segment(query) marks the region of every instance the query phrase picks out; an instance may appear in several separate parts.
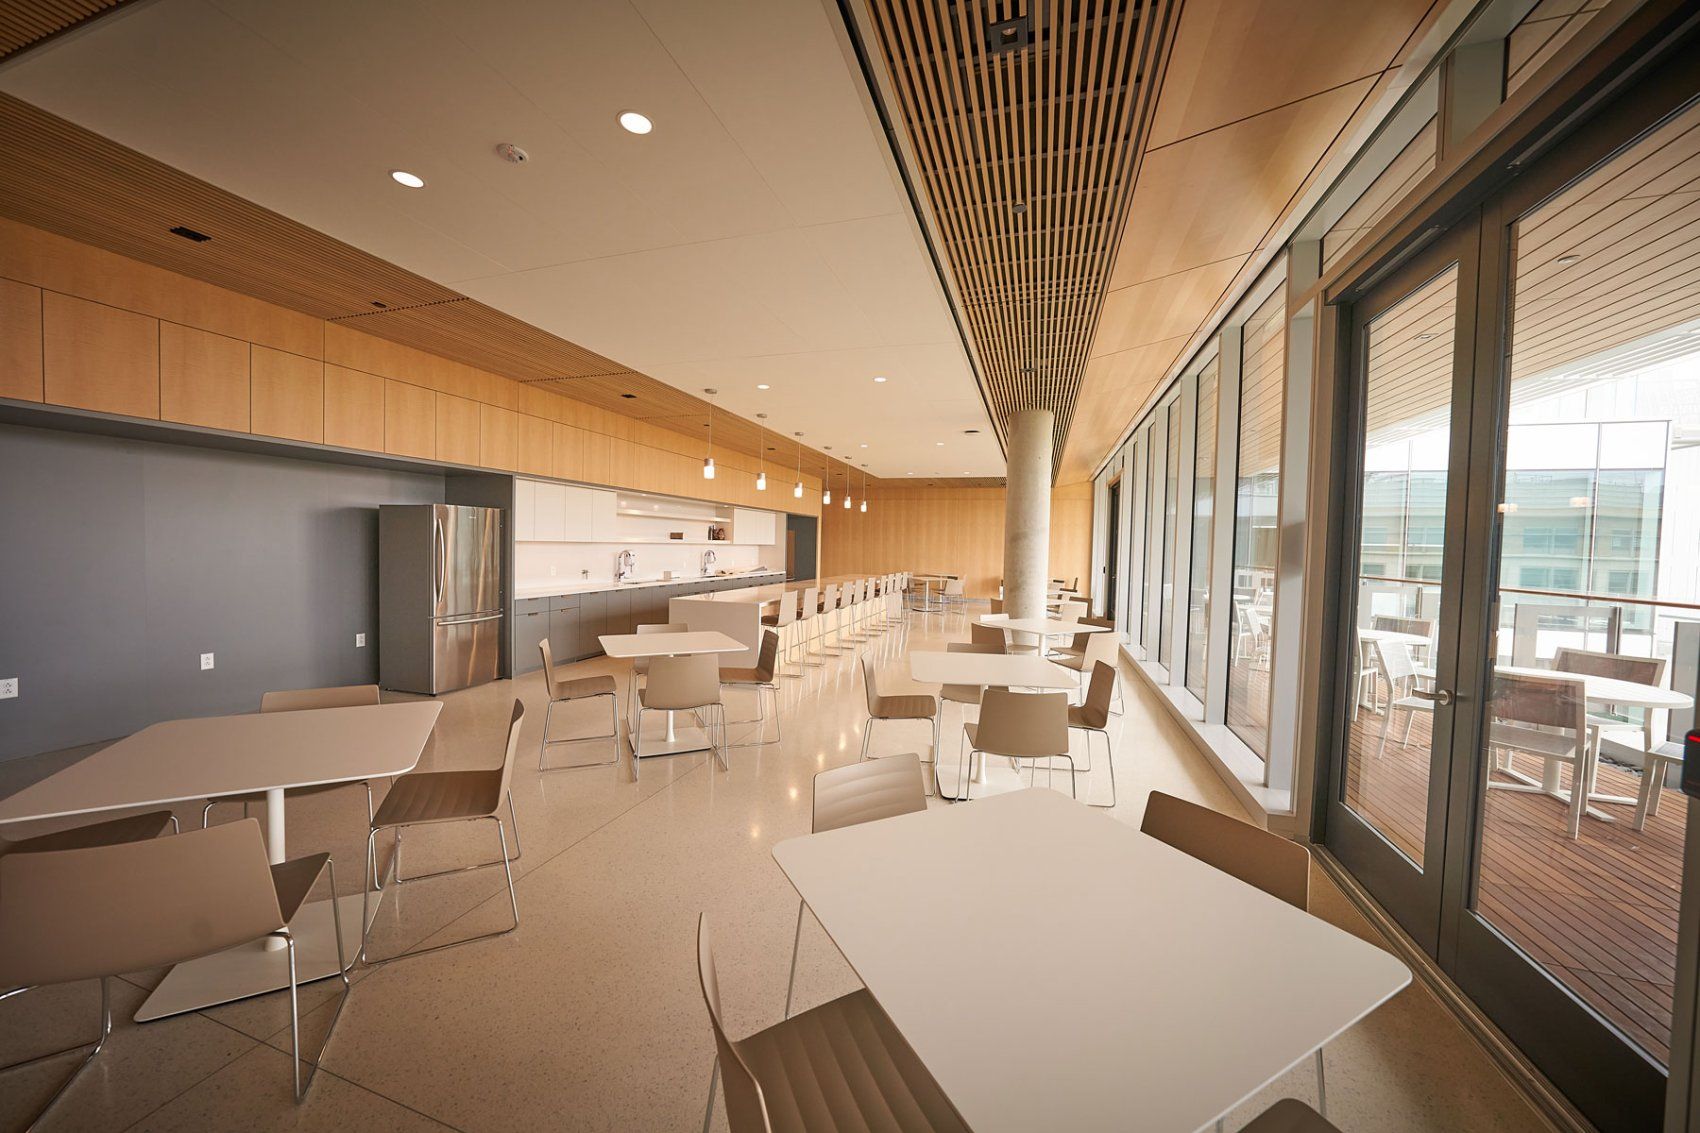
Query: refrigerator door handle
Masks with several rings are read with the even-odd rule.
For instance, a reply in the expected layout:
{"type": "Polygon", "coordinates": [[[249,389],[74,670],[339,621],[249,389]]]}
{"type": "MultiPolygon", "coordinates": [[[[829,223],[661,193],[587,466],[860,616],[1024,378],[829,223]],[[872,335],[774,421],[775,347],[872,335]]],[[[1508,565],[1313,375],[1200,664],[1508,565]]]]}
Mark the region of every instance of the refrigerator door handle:
{"type": "Polygon", "coordinates": [[[445,581],[447,550],[441,517],[433,515],[433,548],[436,560],[433,581],[433,610],[440,610],[441,606],[445,581]]]}
{"type": "Polygon", "coordinates": [[[500,612],[472,615],[464,615],[437,619],[435,624],[442,626],[478,623],[502,619],[504,615],[500,612]]]}

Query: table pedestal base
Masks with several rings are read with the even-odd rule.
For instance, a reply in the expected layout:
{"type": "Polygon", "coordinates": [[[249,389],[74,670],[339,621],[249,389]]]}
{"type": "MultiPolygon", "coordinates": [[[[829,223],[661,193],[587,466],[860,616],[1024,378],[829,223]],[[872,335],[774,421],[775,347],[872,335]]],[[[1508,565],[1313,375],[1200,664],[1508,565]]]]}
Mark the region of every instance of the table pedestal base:
{"type": "MultiPolygon", "coordinates": [[[[986,757],[987,765],[978,777],[968,781],[967,790],[969,799],[978,799],[998,794],[1025,789],[1027,785],[1025,775],[1018,773],[1006,760],[993,756],[986,757]]],[[[963,789],[962,760],[968,757],[948,756],[937,765],[936,788],[940,797],[949,801],[960,801],[959,795],[963,789]]],[[[1041,769],[1039,783],[1043,784],[1044,773],[1041,769]]]]}
{"type": "MultiPolygon", "coordinates": [[[[288,949],[269,949],[263,939],[174,966],[136,1012],[135,1021],[146,1022],[288,988],[288,949]]],[[[296,941],[297,983],[303,984],[335,976],[338,970],[333,917],[328,899],[305,904],[290,925],[296,941]]],[[[344,958],[351,965],[357,960],[361,941],[361,893],[338,897],[342,921],[344,958]]],[[[368,906],[374,919],[380,902],[373,899],[368,906]]]]}
{"type": "Polygon", "coordinates": [[[663,756],[710,750],[713,746],[706,730],[696,724],[694,715],[688,712],[670,713],[651,711],[643,714],[642,741],[642,757],[663,756]]]}

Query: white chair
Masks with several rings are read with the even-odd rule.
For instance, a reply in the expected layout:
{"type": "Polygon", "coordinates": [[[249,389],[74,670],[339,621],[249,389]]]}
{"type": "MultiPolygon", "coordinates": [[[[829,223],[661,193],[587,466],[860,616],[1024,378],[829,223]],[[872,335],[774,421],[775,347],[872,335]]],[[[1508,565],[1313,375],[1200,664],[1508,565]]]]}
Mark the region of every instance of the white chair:
{"type": "MultiPolygon", "coordinates": [[[[919,756],[913,752],[874,760],[866,760],[816,773],[813,782],[812,834],[925,810],[927,792],[919,756]]],[[[784,1016],[790,1018],[802,925],[807,902],[800,899],[784,1016]]]]}
{"type": "Polygon", "coordinates": [[[798,608],[798,624],[793,637],[793,648],[798,666],[806,667],[819,667],[822,663],[806,660],[815,653],[809,647],[813,644],[822,624],[820,616],[820,590],[818,586],[810,586],[803,591],[798,608]]]}
{"type": "Polygon", "coordinates": [[[1523,752],[1549,763],[1570,764],[1572,771],[1567,823],[1568,837],[1578,838],[1581,818],[1588,805],[1588,786],[1593,780],[1593,762],[1596,756],[1594,728],[1588,723],[1584,678],[1553,673],[1536,675],[1495,672],[1489,707],[1489,745],[1488,788],[1533,793],[1545,793],[1543,785],[1518,771],[1512,763],[1513,752],[1523,752]],[[1496,772],[1516,780],[1509,783],[1493,779],[1496,772]]]}
{"type": "Polygon", "coordinates": [[[1432,679],[1419,674],[1406,644],[1395,641],[1367,642],[1375,654],[1377,671],[1388,682],[1388,704],[1383,720],[1382,733],[1377,752],[1378,759],[1384,754],[1395,711],[1406,712],[1401,746],[1409,746],[1415,714],[1421,712],[1432,715],[1435,701],[1431,698],[1416,695],[1419,688],[1432,685],[1432,679]]]}

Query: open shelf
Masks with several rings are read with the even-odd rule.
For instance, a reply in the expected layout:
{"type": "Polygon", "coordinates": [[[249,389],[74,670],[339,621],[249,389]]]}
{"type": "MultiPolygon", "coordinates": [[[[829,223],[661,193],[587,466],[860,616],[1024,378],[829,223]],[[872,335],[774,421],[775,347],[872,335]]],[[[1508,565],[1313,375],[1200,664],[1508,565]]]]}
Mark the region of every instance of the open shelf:
{"type": "Polygon", "coordinates": [[[677,512],[667,512],[620,508],[615,514],[623,517],[660,519],[706,523],[731,523],[731,516],[710,516],[689,514],[677,512]]]}

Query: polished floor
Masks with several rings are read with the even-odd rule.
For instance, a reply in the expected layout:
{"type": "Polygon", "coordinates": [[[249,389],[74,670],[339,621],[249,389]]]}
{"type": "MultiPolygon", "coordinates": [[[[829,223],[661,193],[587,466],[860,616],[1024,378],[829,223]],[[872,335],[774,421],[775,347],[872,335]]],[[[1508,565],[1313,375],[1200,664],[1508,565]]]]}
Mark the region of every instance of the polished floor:
{"type": "MultiPolygon", "coordinates": [[[[858,758],[866,716],[852,654],[783,682],[783,744],[732,749],[729,772],[696,754],[646,760],[635,784],[627,760],[615,768],[538,774],[535,755],[544,697],[539,673],[450,696],[424,767],[486,766],[497,760],[513,697],[529,706],[515,782],[523,853],[516,866],[522,925],[516,934],[357,972],[353,993],[311,1094],[299,1107],[290,1098],[287,997],[281,993],[141,1026],[128,1017],[162,973],[137,972],[117,984],[118,1018],[106,1051],[43,1125],[44,1130],[411,1129],[694,1130],[700,1125],[713,1047],[694,968],[694,921],[703,909],[715,920],[723,1002],[734,1034],[757,1030],[781,1016],[797,898],[770,856],[776,841],[808,832],[812,774],[858,758]]],[[[1548,1128],[1430,994],[1417,983],[1327,1048],[1330,1114],[1345,1131],[1538,1130],[1548,1128]]],[[[1128,709],[1114,724],[1121,821],[1135,824],[1153,787],[1238,813],[1235,802],[1141,682],[1124,673],[1128,709]]],[[[500,926],[508,908],[499,869],[409,887],[383,903],[373,945],[381,950],[445,941],[500,926]]],[[[92,984],[39,990],[0,1005],[0,1060],[10,1062],[93,1035],[97,996],[92,984]]],[[[330,850],[341,864],[344,888],[357,884],[366,814],[358,790],[290,803],[291,850],[330,850]]],[[[797,997],[803,1007],[855,989],[857,981],[816,924],[804,928],[797,997]]],[[[870,642],[862,652],[882,666],[887,690],[905,685],[903,651],[968,637],[964,625],[932,618],[870,642]]],[[[492,854],[494,837],[468,827],[408,836],[409,872],[492,854]]],[[[72,1064],[65,1058],[0,1078],[0,1129],[14,1129],[72,1064]]],[[[1280,1095],[1315,1099],[1308,1060],[1228,1119],[1232,1130],[1280,1095]]],[[[1312,894],[1316,913],[1372,939],[1371,931],[1318,871],[1312,894]]],[[[0,763],[0,793],[14,791],[79,753],[0,763]]],[[[923,749],[926,732],[879,731],[876,753],[923,749]]],[[[327,1019],[325,984],[306,991],[308,1044],[327,1019]]],[[[562,729],[600,730],[596,706],[555,717],[562,729]]],[[[1096,801],[1109,791],[1101,760],[1089,786],[1096,801]]],[[[622,675],[625,668],[602,659],[573,668],[622,675]]],[[[1139,1098],[1128,1098],[1129,1128],[1138,1128],[1139,1098]]],[[[1257,941],[1245,941],[1246,963],[1257,964],[1257,941]]],[[[916,862],[944,876],[951,863],[916,862]]],[[[747,697],[737,698],[732,715],[748,715],[747,697]]],[[[960,720],[949,707],[947,737],[960,720]]]]}

